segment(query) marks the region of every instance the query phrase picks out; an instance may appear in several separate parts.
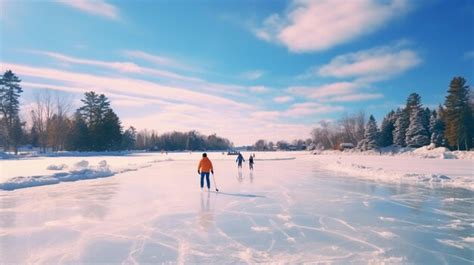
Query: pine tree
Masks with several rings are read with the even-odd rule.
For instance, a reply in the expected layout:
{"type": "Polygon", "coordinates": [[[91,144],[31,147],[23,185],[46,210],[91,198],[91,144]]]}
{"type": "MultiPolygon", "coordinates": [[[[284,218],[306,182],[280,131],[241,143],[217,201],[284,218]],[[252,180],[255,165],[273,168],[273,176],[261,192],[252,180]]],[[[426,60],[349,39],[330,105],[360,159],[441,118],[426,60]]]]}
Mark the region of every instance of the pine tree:
{"type": "Polygon", "coordinates": [[[382,120],[379,145],[383,147],[389,146],[393,144],[393,133],[395,126],[396,116],[394,111],[392,109],[392,111],[388,113],[386,117],[384,117],[383,122],[382,120]]]}
{"type": "Polygon", "coordinates": [[[431,135],[430,127],[430,123],[431,111],[427,106],[423,111],[422,116],[422,124],[426,131],[427,131],[428,135],[431,135]]]}
{"type": "Polygon", "coordinates": [[[411,93],[407,98],[405,110],[407,111],[408,117],[411,117],[412,112],[413,112],[422,108],[421,100],[421,96],[419,94],[415,93],[411,93]]]}
{"type": "Polygon", "coordinates": [[[102,141],[100,146],[103,147],[99,150],[119,150],[122,142],[122,132],[121,123],[117,115],[113,111],[112,109],[108,109],[104,116],[103,121],[100,126],[101,126],[100,133],[100,137],[102,141]]]}
{"type": "Polygon", "coordinates": [[[433,111],[430,118],[430,129],[431,135],[430,139],[432,144],[433,144],[437,147],[442,146],[444,141],[444,124],[440,117],[440,115],[438,115],[436,111],[433,111]]]}
{"type": "Polygon", "coordinates": [[[448,95],[445,100],[445,108],[443,113],[443,117],[445,125],[445,135],[447,142],[450,146],[459,150],[469,150],[472,146],[472,139],[474,135],[474,129],[473,110],[470,105],[469,96],[470,91],[465,79],[462,77],[454,77],[451,82],[448,91],[448,95]]]}
{"type": "Polygon", "coordinates": [[[414,108],[411,113],[410,120],[410,124],[408,129],[406,133],[406,139],[405,139],[407,146],[412,147],[419,147],[427,145],[430,143],[427,130],[423,127],[423,120],[424,110],[420,108],[414,108]]]}
{"type": "Polygon", "coordinates": [[[91,146],[89,132],[87,125],[81,114],[77,111],[72,122],[71,127],[67,137],[66,148],[67,150],[78,151],[85,151],[90,150],[91,146]]]}
{"type": "Polygon", "coordinates": [[[405,139],[406,137],[406,132],[409,126],[409,121],[408,112],[404,110],[397,109],[396,115],[396,120],[394,125],[393,138],[393,144],[401,147],[405,147],[406,145],[405,139]]]}
{"type": "Polygon", "coordinates": [[[89,148],[94,151],[115,150],[119,150],[122,143],[122,134],[120,120],[110,107],[110,103],[107,97],[102,94],[99,95],[92,91],[85,93],[85,98],[81,100],[85,105],[78,109],[78,110],[86,124],[89,134],[89,148]]]}
{"type": "Polygon", "coordinates": [[[367,140],[367,149],[370,150],[377,148],[378,148],[378,131],[376,122],[374,117],[371,115],[369,119],[365,128],[364,138],[367,140]]]}
{"type": "Polygon", "coordinates": [[[19,110],[19,99],[20,95],[23,91],[20,85],[21,80],[10,70],[8,70],[0,77],[0,114],[2,115],[1,119],[2,121],[0,124],[3,128],[0,129],[4,134],[4,143],[7,150],[11,144],[15,145],[15,149],[18,144],[17,140],[19,136],[14,135],[14,133],[18,133],[18,126],[17,121],[20,125],[21,123],[18,116],[19,110]]]}
{"type": "Polygon", "coordinates": [[[16,156],[18,153],[18,147],[23,138],[23,131],[22,127],[24,126],[24,123],[21,122],[19,116],[18,118],[18,114],[14,119],[13,122],[10,135],[10,141],[14,149],[14,152],[16,156]]]}
{"type": "Polygon", "coordinates": [[[122,136],[122,145],[121,149],[126,150],[130,150],[134,148],[135,146],[137,135],[136,129],[132,126],[131,126],[126,130],[125,130],[122,136]]]}
{"type": "Polygon", "coordinates": [[[375,119],[371,114],[365,127],[364,134],[364,139],[358,143],[358,149],[365,151],[368,150],[372,150],[378,148],[378,132],[377,125],[375,119]]]}

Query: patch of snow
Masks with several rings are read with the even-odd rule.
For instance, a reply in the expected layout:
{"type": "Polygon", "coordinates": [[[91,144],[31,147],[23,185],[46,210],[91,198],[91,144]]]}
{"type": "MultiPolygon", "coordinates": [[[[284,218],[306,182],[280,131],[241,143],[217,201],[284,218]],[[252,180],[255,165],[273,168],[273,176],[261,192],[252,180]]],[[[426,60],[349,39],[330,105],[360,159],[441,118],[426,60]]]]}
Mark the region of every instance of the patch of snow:
{"type": "Polygon", "coordinates": [[[278,214],[277,217],[282,220],[284,221],[288,221],[292,218],[291,217],[290,215],[282,214],[278,214]]]}
{"type": "Polygon", "coordinates": [[[462,239],[464,240],[462,241],[470,243],[474,243],[474,237],[466,237],[462,239]]]}
{"type": "Polygon", "coordinates": [[[52,164],[48,166],[47,169],[48,170],[63,170],[69,167],[65,164],[61,164],[57,165],[52,164]]]}
{"type": "Polygon", "coordinates": [[[384,217],[382,216],[378,218],[381,219],[379,220],[386,221],[395,222],[396,220],[396,219],[389,217],[384,217]]]}
{"type": "Polygon", "coordinates": [[[311,153],[314,155],[352,155],[375,156],[392,156],[413,157],[435,159],[459,159],[474,160],[474,151],[451,151],[444,147],[437,147],[437,148],[432,145],[428,145],[415,149],[416,148],[403,147],[391,146],[382,148],[375,150],[362,151],[355,149],[347,149],[343,151],[335,150],[316,150],[311,153]]]}
{"type": "Polygon", "coordinates": [[[88,179],[92,179],[113,176],[116,172],[111,171],[105,160],[101,161],[97,166],[89,166],[89,162],[83,160],[74,164],[72,169],[68,172],[62,172],[56,173],[52,175],[38,176],[15,177],[8,180],[4,182],[0,183],[0,189],[5,190],[13,190],[23,188],[55,184],[61,182],[74,181],[88,179]]]}
{"type": "Polygon", "coordinates": [[[391,239],[397,237],[397,235],[389,231],[374,231],[374,233],[375,233],[381,237],[387,239],[391,239]]]}
{"type": "Polygon", "coordinates": [[[271,228],[267,227],[252,226],[251,228],[253,231],[260,232],[267,232],[271,231],[271,228]]]}
{"type": "Polygon", "coordinates": [[[464,249],[465,245],[461,243],[453,240],[445,239],[435,239],[439,242],[445,245],[461,249],[464,249]]]}
{"type": "MultiPolygon", "coordinates": [[[[312,156],[321,167],[334,172],[339,172],[348,177],[353,177],[385,182],[429,185],[430,187],[445,186],[474,190],[474,164],[468,160],[464,160],[426,159],[426,156],[422,157],[410,156],[378,156],[358,155],[354,154],[350,155],[343,155],[341,152],[337,155],[328,155],[312,156]]],[[[436,148],[445,154],[444,149],[436,148]]]]}

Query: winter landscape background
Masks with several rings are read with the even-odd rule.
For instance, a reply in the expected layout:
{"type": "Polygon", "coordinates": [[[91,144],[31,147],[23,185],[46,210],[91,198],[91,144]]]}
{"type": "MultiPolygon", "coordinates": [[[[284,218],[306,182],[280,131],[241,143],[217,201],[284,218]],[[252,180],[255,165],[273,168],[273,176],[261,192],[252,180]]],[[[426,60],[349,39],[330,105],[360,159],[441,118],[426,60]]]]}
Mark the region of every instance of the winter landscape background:
{"type": "Polygon", "coordinates": [[[150,264],[161,263],[200,264],[311,263],[348,264],[473,264],[474,258],[474,98],[471,85],[474,78],[474,5],[472,1],[339,0],[243,1],[146,1],[78,0],[24,1],[0,0],[0,264],[150,264]],[[210,190],[200,188],[197,164],[205,151],[215,167],[210,190]],[[237,167],[236,156],[240,151],[246,159],[242,168],[237,167]],[[251,155],[256,163],[253,170],[248,167],[251,155]]]}

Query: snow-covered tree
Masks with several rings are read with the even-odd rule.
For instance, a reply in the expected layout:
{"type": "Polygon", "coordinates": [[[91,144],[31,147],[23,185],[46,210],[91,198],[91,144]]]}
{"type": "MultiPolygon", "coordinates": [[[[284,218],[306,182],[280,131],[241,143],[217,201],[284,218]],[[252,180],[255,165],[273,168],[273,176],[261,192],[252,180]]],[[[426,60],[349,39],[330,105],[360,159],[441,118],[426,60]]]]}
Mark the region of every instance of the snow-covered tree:
{"type": "Polygon", "coordinates": [[[392,109],[392,111],[388,113],[386,117],[382,120],[380,135],[379,140],[379,144],[382,148],[383,147],[389,146],[393,144],[393,134],[396,118],[395,112],[392,109]]]}
{"type": "Polygon", "coordinates": [[[430,118],[432,113],[430,109],[427,106],[424,110],[423,108],[422,117],[422,122],[423,126],[429,135],[431,135],[430,124],[430,118]]]}
{"type": "Polygon", "coordinates": [[[406,133],[406,139],[405,139],[407,146],[412,147],[419,147],[430,144],[430,140],[427,131],[423,125],[423,120],[424,110],[420,108],[414,108],[411,113],[410,118],[410,124],[408,129],[406,133]]]}
{"type": "Polygon", "coordinates": [[[406,137],[406,132],[409,126],[409,117],[407,111],[399,109],[397,109],[397,111],[395,115],[396,116],[396,120],[394,125],[393,138],[393,144],[401,147],[405,147],[406,145],[405,139],[406,137]]]}
{"type": "Polygon", "coordinates": [[[430,139],[432,144],[433,144],[437,147],[444,145],[444,123],[441,119],[439,114],[438,116],[436,111],[433,111],[430,118],[430,130],[431,134],[430,139]]]}
{"type": "Polygon", "coordinates": [[[364,151],[367,150],[372,150],[378,148],[378,131],[376,122],[374,117],[371,115],[365,127],[364,139],[363,140],[359,142],[358,147],[359,149],[364,151]]]}

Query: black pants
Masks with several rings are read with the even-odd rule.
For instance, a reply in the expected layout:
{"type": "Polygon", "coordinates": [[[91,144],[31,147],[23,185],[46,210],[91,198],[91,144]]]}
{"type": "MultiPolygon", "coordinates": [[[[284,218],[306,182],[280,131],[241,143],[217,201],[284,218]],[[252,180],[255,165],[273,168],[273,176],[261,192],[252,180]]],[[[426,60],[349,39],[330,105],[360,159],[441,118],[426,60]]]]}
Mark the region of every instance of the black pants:
{"type": "Polygon", "coordinates": [[[207,187],[209,190],[210,188],[210,182],[209,177],[210,173],[208,172],[201,172],[201,180],[200,185],[201,183],[201,188],[205,187],[204,186],[204,177],[206,177],[207,187]]]}

